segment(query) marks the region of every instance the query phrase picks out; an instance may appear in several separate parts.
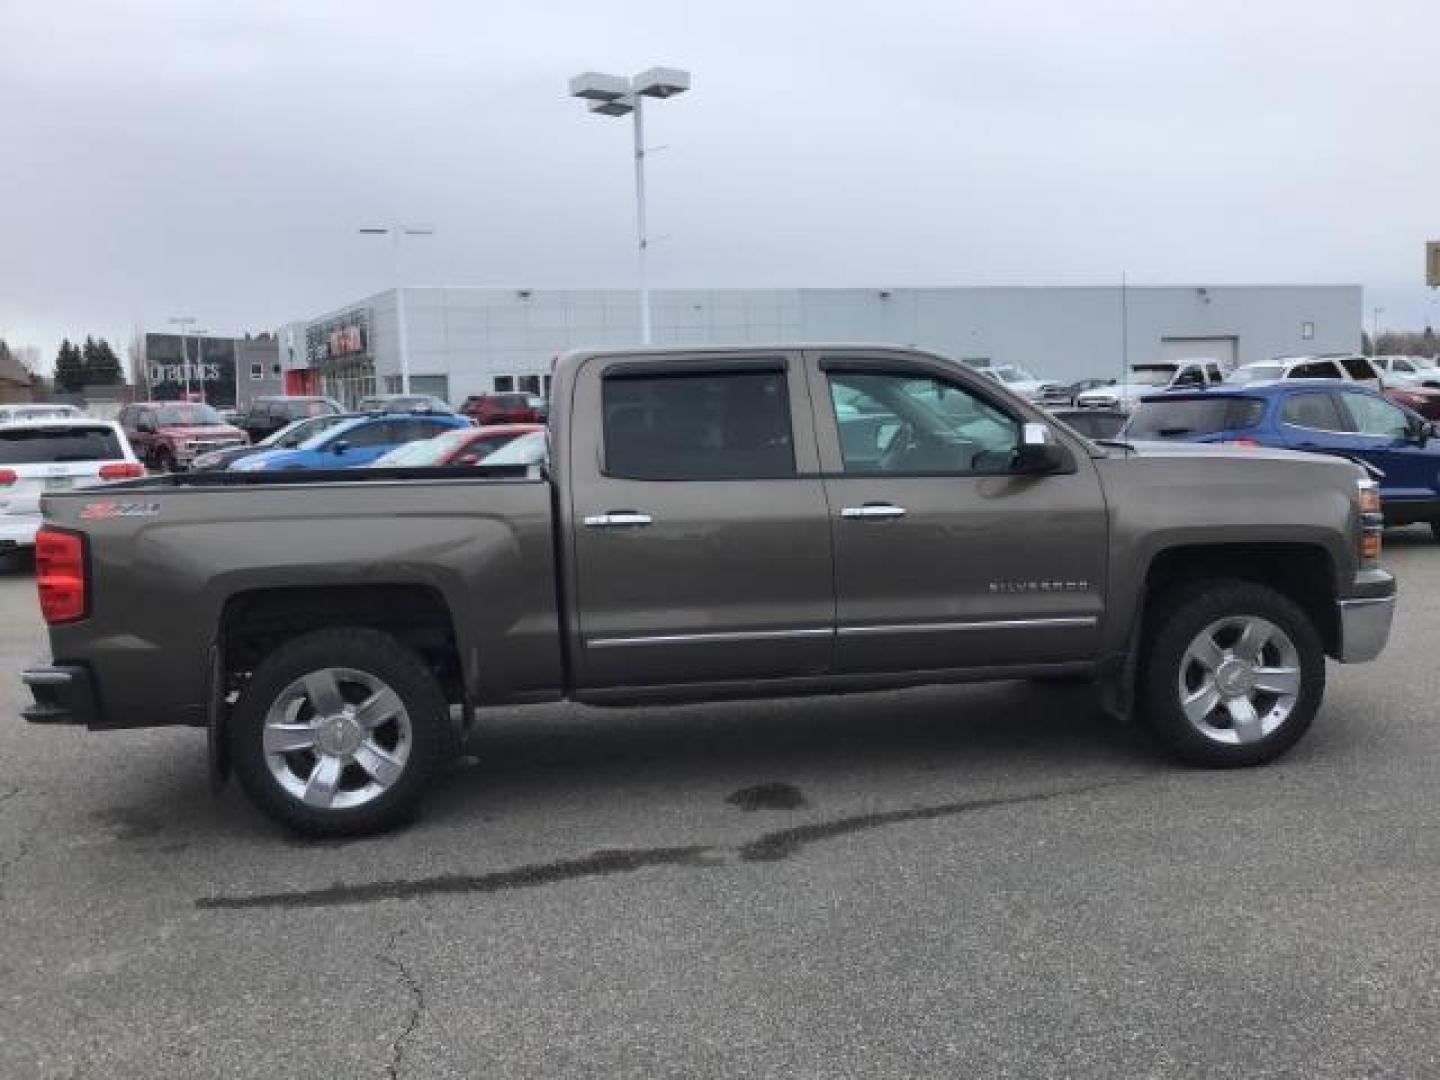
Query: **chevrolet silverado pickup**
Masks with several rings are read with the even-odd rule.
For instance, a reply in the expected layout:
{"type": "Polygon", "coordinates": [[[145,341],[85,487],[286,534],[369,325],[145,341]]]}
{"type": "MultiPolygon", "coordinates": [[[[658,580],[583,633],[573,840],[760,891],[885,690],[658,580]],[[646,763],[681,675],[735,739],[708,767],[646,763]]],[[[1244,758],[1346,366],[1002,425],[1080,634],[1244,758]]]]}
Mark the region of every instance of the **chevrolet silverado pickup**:
{"type": "Polygon", "coordinates": [[[235,773],[254,802],[292,829],[321,836],[373,832],[403,820],[481,710],[568,699],[604,706],[861,690],[992,679],[1079,677],[1096,679],[1116,712],[1136,716],[1162,746],[1184,761],[1212,766],[1257,765],[1282,754],[1306,732],[1321,703],[1328,656],[1344,663],[1373,659],[1389,638],[1396,583],[1381,566],[1378,489],[1355,462],[1282,450],[1089,442],[990,379],[935,355],[880,346],[793,346],[571,353],[557,361],[545,466],[170,475],[44,498],[36,577],[54,660],[23,673],[34,697],[27,720],[108,729],[184,724],[208,729],[214,777],[235,773]]]}

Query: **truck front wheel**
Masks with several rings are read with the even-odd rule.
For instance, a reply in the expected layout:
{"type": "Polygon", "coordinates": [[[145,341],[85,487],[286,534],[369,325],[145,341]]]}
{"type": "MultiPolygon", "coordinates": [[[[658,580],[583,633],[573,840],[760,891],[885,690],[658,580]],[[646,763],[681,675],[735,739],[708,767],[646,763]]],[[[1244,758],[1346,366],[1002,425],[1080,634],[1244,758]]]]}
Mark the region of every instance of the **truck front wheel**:
{"type": "Polygon", "coordinates": [[[387,634],[360,627],[312,632],[280,645],[260,662],[243,691],[228,725],[235,771],[250,797],[265,811],[290,829],[312,836],[356,836],[390,829],[410,817],[443,756],[449,735],[448,706],[435,679],[414,653],[387,634]]]}
{"type": "Polygon", "coordinates": [[[1191,585],[1153,604],[1147,646],[1140,659],[1138,695],[1140,718],[1166,749],[1185,761],[1206,766],[1254,766],[1277,758],[1297,742],[1309,727],[1322,700],[1325,680],[1324,650],[1319,635],[1306,614],[1289,597],[1262,585],[1240,580],[1208,580],[1191,585]]]}

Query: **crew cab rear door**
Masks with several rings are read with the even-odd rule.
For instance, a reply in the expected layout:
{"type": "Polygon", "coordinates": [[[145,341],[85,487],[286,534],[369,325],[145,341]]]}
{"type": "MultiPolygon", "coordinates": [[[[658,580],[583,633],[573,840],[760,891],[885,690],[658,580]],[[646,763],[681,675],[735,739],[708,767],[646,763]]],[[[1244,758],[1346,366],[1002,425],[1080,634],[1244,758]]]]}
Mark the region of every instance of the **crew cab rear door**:
{"type": "Polygon", "coordinates": [[[578,640],[573,661],[579,688],[665,685],[822,675],[833,669],[834,598],[828,514],[817,462],[805,374],[799,356],[782,353],[713,357],[702,354],[643,358],[594,357],[579,371],[571,404],[568,471],[578,640]]]}
{"type": "Polygon", "coordinates": [[[1105,594],[1107,515],[1098,476],[1081,443],[1072,445],[1073,469],[1053,475],[1020,475],[1010,472],[1026,416],[983,380],[942,361],[898,354],[821,351],[812,356],[809,370],[835,550],[837,603],[837,668],[843,673],[938,670],[1085,660],[1095,657],[1105,594]]]}

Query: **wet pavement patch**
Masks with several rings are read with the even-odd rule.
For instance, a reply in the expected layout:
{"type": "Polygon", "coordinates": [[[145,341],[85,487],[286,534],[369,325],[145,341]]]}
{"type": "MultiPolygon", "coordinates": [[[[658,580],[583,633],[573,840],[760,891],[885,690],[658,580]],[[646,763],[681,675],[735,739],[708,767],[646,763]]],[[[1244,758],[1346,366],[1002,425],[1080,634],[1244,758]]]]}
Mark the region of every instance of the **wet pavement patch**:
{"type": "Polygon", "coordinates": [[[770,782],[740,789],[728,796],[725,801],[745,811],[772,810],[791,810],[806,806],[806,800],[802,792],[793,785],[781,782],[770,782]]]}

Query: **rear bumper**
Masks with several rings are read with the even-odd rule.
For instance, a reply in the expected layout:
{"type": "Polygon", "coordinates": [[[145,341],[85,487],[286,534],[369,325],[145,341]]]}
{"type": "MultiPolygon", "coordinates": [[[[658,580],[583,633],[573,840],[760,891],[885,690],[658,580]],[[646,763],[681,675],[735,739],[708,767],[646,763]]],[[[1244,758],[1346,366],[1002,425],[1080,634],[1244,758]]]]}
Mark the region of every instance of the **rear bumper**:
{"type": "Polygon", "coordinates": [[[0,551],[17,547],[28,547],[34,545],[36,533],[44,523],[43,514],[0,515],[0,551]]]}
{"type": "Polygon", "coordinates": [[[1360,663],[1374,660],[1383,650],[1388,642],[1397,599],[1392,587],[1390,594],[1384,596],[1344,599],[1338,602],[1341,637],[1339,654],[1336,658],[1343,663],[1360,663]]]}
{"type": "Polygon", "coordinates": [[[53,665],[27,669],[20,676],[34,697],[34,703],[22,709],[22,717],[29,723],[51,725],[80,725],[88,727],[100,726],[100,715],[91,674],[86,668],[76,665],[53,665]]]}

